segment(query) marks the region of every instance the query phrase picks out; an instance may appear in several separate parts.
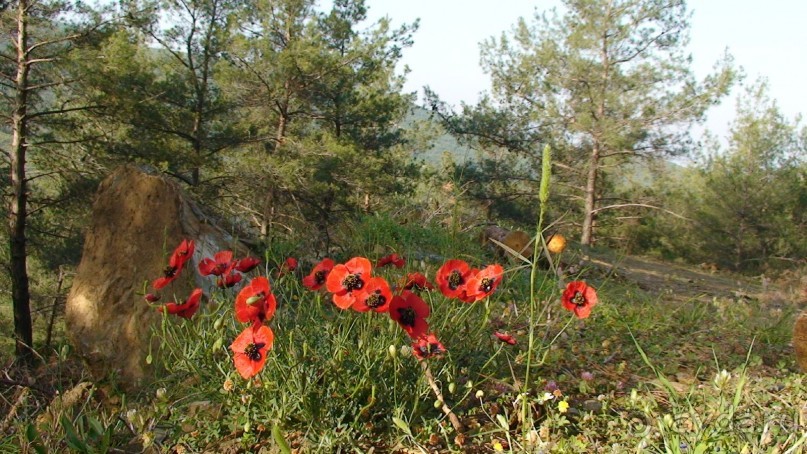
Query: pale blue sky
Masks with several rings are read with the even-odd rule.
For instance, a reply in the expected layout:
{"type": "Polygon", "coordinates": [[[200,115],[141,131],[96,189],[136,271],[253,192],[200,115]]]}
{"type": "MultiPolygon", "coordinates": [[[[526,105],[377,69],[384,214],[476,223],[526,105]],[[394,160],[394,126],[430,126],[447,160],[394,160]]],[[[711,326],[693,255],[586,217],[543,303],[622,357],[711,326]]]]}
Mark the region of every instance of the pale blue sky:
{"type": "MultiPolygon", "coordinates": [[[[768,77],[771,96],[777,100],[783,112],[790,118],[807,110],[807,0],[690,0],[687,7],[692,11],[690,51],[693,57],[693,69],[699,77],[705,76],[727,47],[737,63],[744,68],[747,83],[761,76],[768,77]]],[[[509,30],[520,16],[531,17],[535,10],[545,11],[561,3],[557,0],[367,0],[370,18],[389,16],[395,26],[421,18],[421,27],[414,36],[414,45],[404,51],[403,62],[411,69],[405,89],[422,94],[422,86],[428,85],[450,104],[457,105],[462,101],[473,104],[478,98],[478,93],[489,88],[489,80],[479,67],[479,43],[488,37],[500,35],[502,31],[509,30]]],[[[734,99],[727,99],[722,105],[711,110],[705,127],[724,138],[734,113],[734,99]]]]}

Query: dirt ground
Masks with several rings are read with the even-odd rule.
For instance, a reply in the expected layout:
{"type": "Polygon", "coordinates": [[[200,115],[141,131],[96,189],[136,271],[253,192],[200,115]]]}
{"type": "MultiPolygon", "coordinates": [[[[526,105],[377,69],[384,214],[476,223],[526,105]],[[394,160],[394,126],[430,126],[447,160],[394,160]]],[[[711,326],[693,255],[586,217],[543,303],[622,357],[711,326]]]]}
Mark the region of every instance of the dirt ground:
{"type": "Polygon", "coordinates": [[[716,269],[713,265],[704,265],[700,267],[686,266],[644,257],[630,256],[619,256],[596,252],[591,252],[586,262],[599,268],[610,277],[636,283],[642,289],[652,294],[667,295],[671,298],[678,301],[695,299],[709,301],[715,298],[747,298],[773,302],[807,304],[807,275],[797,270],[777,274],[774,278],[762,274],[757,276],[744,276],[716,269]]]}

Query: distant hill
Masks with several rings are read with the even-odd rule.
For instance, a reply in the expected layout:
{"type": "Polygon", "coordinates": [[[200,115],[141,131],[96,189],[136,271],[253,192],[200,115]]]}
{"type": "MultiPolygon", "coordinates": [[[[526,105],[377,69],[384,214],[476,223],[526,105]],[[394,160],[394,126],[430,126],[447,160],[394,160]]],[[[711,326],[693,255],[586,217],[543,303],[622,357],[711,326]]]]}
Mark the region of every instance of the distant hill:
{"type": "Polygon", "coordinates": [[[436,168],[440,167],[445,153],[450,154],[455,162],[459,163],[475,159],[477,151],[459,143],[456,138],[446,132],[436,119],[432,118],[431,111],[419,106],[414,106],[402,123],[402,129],[424,128],[435,133],[436,137],[429,142],[429,146],[422,149],[418,149],[414,150],[417,156],[426,163],[436,168]]]}
{"type": "MultiPolygon", "coordinates": [[[[477,159],[478,151],[459,143],[455,137],[445,131],[429,110],[419,106],[414,106],[401,124],[404,129],[418,128],[425,129],[436,134],[435,138],[429,141],[429,145],[415,150],[416,156],[427,164],[436,168],[440,167],[445,153],[449,153],[456,163],[461,163],[477,159]]],[[[670,161],[662,161],[650,162],[646,160],[635,160],[619,167],[618,172],[623,177],[617,184],[618,189],[645,188],[652,186],[657,175],[662,174],[674,177],[682,173],[685,167],[670,161]]]]}

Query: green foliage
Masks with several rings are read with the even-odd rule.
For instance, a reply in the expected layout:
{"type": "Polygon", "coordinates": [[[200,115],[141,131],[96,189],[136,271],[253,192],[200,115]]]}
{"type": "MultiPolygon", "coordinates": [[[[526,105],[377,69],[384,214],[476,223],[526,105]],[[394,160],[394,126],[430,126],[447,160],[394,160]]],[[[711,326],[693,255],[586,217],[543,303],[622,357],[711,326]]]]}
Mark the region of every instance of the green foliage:
{"type": "Polygon", "coordinates": [[[249,132],[249,144],[230,153],[224,173],[231,181],[226,190],[252,209],[262,235],[303,225],[314,225],[325,248],[330,242],[329,226],[345,215],[379,206],[387,196],[407,191],[416,175],[414,166],[409,163],[410,151],[405,148],[404,132],[395,126],[406,113],[412,98],[400,93],[403,80],[393,73],[403,48],[411,45],[411,35],[417,25],[391,30],[386,18],[366,29],[358,28],[367,15],[364,0],[337,1],[327,13],[317,12],[309,1],[257,2],[243,17],[250,25],[234,38],[225,64],[220,65],[221,85],[230,97],[240,101],[236,116],[242,129],[249,132]]]}
{"type": "Polygon", "coordinates": [[[701,192],[696,195],[697,207],[692,214],[703,231],[702,245],[719,264],[738,270],[752,270],[767,266],[782,267],[807,256],[807,146],[804,140],[807,134],[799,125],[784,118],[775,103],[766,96],[766,84],[759,83],[750,87],[738,107],[737,117],[732,127],[728,150],[722,153],[714,152],[706,157],[700,176],[702,180],[701,192]]]}
{"type": "Polygon", "coordinates": [[[648,242],[663,255],[687,260],[694,263],[713,263],[723,268],[746,272],[757,272],[769,269],[783,269],[798,265],[807,252],[807,220],[804,215],[807,210],[807,162],[805,158],[805,130],[798,121],[785,119],[774,101],[768,99],[765,82],[750,85],[738,104],[737,115],[725,150],[714,144],[696,164],[660,179],[656,189],[670,211],[684,216],[675,217],[660,213],[653,218],[642,219],[642,223],[656,227],[655,231],[643,230],[648,242]]]}
{"type": "Polygon", "coordinates": [[[133,159],[148,162],[193,185],[200,183],[199,168],[216,169],[220,163],[220,152],[239,143],[241,136],[230,113],[234,105],[225,96],[217,80],[216,68],[228,46],[235,21],[230,20],[243,6],[241,2],[225,0],[205,0],[189,2],[141,2],[133,0],[121,3],[125,26],[118,29],[92,52],[85,54],[75,69],[83,85],[82,95],[98,105],[87,117],[92,126],[90,133],[96,136],[96,156],[104,161],[125,162],[133,159]],[[170,25],[164,20],[168,16],[172,19],[170,25]]]}
{"type": "MultiPolygon", "coordinates": [[[[432,103],[441,113],[447,128],[454,133],[475,139],[484,147],[503,147],[514,156],[526,155],[532,176],[540,173],[539,142],[551,145],[556,155],[556,173],[560,183],[557,194],[563,198],[562,206],[571,210],[571,220],[582,224],[581,244],[591,244],[595,219],[604,211],[621,207],[624,203],[614,204],[604,168],[621,165],[639,156],[659,157],[688,151],[690,125],[702,119],[705,110],[726,93],[734,78],[728,56],[715,73],[698,83],[691,72],[689,58],[684,53],[689,25],[685,3],[655,0],[625,1],[588,0],[564,2],[564,7],[547,15],[536,14],[532,21],[521,18],[511,32],[485,41],[482,46],[482,65],[492,78],[491,96],[473,108],[465,106],[459,116],[447,111],[432,97],[432,103]]],[[[520,160],[512,158],[498,161],[514,167],[520,160]]]]}

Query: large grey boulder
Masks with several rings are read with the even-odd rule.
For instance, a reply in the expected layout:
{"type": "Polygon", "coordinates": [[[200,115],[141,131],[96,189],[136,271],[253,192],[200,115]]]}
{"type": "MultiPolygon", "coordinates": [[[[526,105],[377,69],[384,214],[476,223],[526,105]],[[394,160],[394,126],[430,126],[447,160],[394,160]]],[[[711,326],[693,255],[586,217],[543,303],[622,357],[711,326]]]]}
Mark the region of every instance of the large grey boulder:
{"type": "Polygon", "coordinates": [[[195,287],[208,289],[212,282],[209,278],[200,276],[197,268],[200,260],[222,249],[232,249],[243,254],[245,249],[206,217],[181,189],[177,183],[155,172],[149,172],[129,164],[118,168],[100,184],[93,207],[91,226],[86,234],[83,252],[66,304],[66,325],[69,338],[95,378],[114,377],[123,388],[134,389],[148,381],[154,368],[145,361],[150,351],[156,355],[158,342],[151,331],[163,316],[145,302],[144,292],[154,292],[150,283],[161,276],[175,247],[184,239],[195,240],[195,252],[177,279],[159,292],[162,296],[160,303],[185,300],[195,287]]]}

